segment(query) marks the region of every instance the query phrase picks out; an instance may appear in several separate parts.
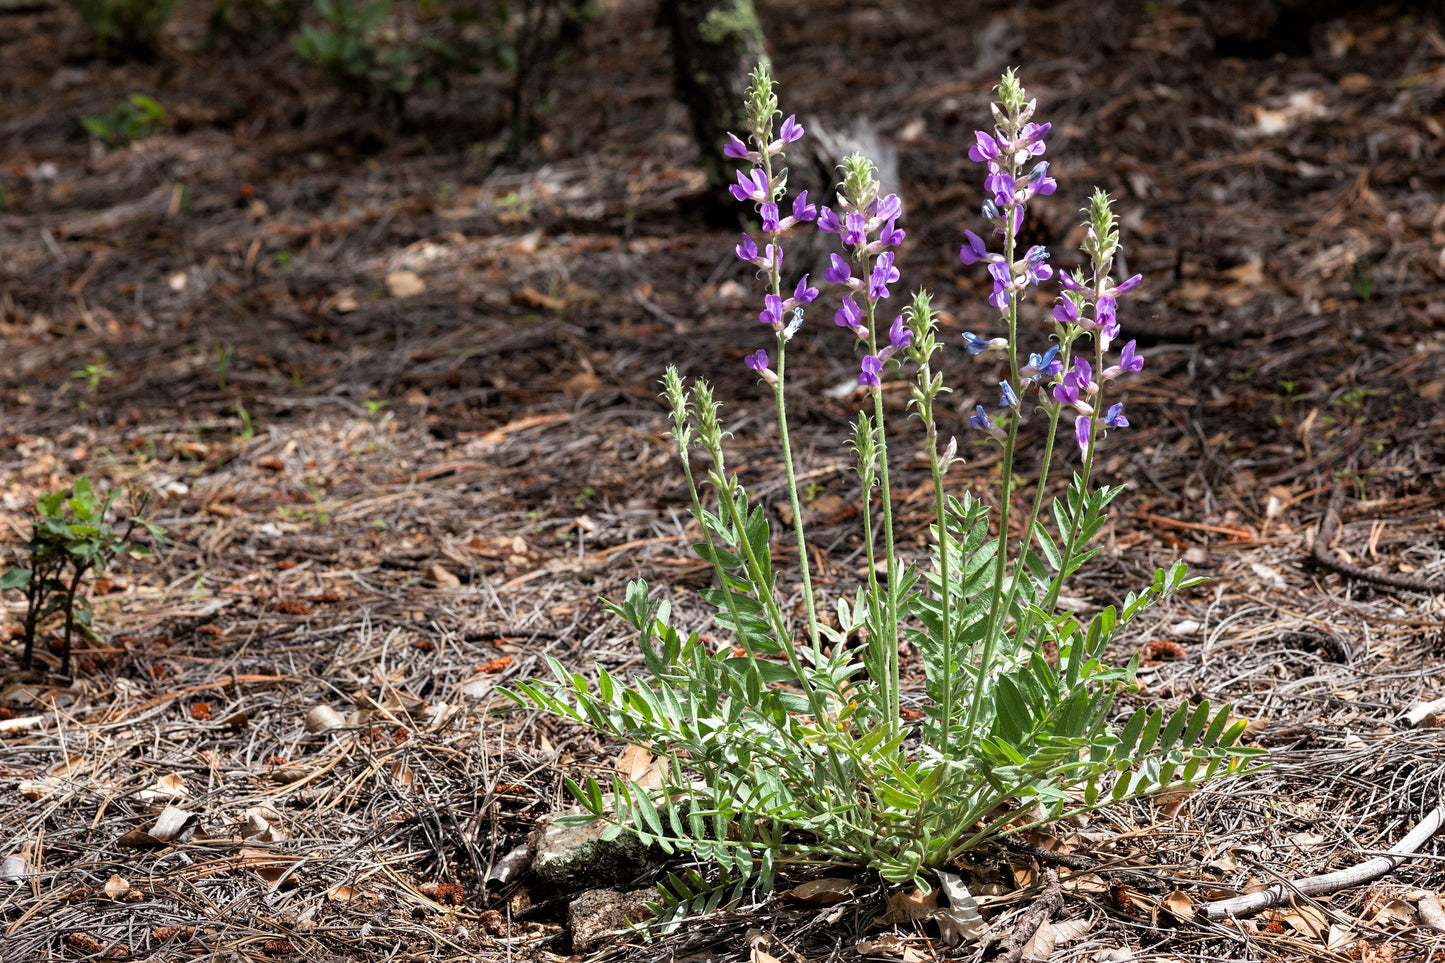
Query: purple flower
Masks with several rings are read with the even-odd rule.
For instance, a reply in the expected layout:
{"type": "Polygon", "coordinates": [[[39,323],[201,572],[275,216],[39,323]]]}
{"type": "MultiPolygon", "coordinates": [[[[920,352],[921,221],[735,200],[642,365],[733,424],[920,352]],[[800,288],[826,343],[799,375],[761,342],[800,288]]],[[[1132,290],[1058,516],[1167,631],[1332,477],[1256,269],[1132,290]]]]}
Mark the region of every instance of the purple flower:
{"type": "Polygon", "coordinates": [[[782,333],[784,341],[790,340],[801,327],[804,319],[804,312],[802,306],[794,307],[792,316],[782,333]]]}
{"type": "Polygon", "coordinates": [[[1075,437],[1082,451],[1087,454],[1091,430],[1091,422],[1089,416],[1081,415],[1075,418],[1075,437]]]}
{"type": "Polygon", "coordinates": [[[807,203],[807,190],[802,190],[795,199],[792,208],[792,216],[795,222],[814,221],[818,216],[818,210],[816,206],[807,203]]]}
{"type": "Polygon", "coordinates": [[[962,336],[965,348],[970,355],[977,355],[991,347],[990,341],[981,338],[970,332],[964,332],[962,336]]]}
{"type": "Polygon", "coordinates": [[[1000,145],[995,136],[980,130],[975,130],[976,143],[968,149],[968,157],[975,162],[988,162],[995,161],[1000,155],[1000,145]]]}
{"type": "Polygon", "coordinates": [[[1005,207],[1014,201],[1017,188],[1016,180],[1012,176],[1000,171],[995,171],[985,178],[985,188],[992,193],[994,202],[1000,207],[1005,207]]]}
{"type": "Polygon", "coordinates": [[[901,350],[911,344],[911,333],[904,323],[901,313],[893,320],[888,333],[891,347],[895,350],[901,350]]]}
{"type": "Polygon", "coordinates": [[[1131,424],[1124,415],[1122,403],[1116,403],[1108,409],[1105,418],[1105,424],[1110,428],[1118,428],[1127,427],[1131,424]]]}
{"type": "Polygon", "coordinates": [[[1043,376],[1052,376],[1062,369],[1062,362],[1057,360],[1056,356],[1060,347],[1056,344],[1051,346],[1043,355],[1031,352],[1027,365],[1020,371],[1026,380],[1033,380],[1043,376]]]}
{"type": "Polygon", "coordinates": [[[1030,188],[1034,193],[1047,196],[1055,193],[1057,186],[1056,180],[1047,175],[1048,162],[1040,162],[1029,172],[1028,179],[1030,188]]]}
{"type": "Polygon", "coordinates": [[[1072,299],[1064,297],[1054,306],[1053,315],[1056,322],[1065,325],[1078,324],[1080,317],[1078,308],[1072,299]]]}
{"type": "Polygon", "coordinates": [[[834,252],[830,256],[831,267],[825,271],[825,279],[831,283],[840,284],[848,284],[852,279],[851,268],[847,261],[834,252]]]}
{"type": "Polygon", "coordinates": [[[989,257],[989,253],[983,239],[970,230],[965,230],[966,245],[961,248],[959,256],[961,262],[967,266],[989,257]]]}
{"type": "Polygon", "coordinates": [[[758,257],[758,249],[754,241],[747,233],[742,234],[742,241],[735,248],[735,252],[738,258],[747,262],[754,262],[758,257]]]}
{"type": "Polygon", "coordinates": [[[837,215],[832,209],[825,206],[818,209],[817,222],[818,229],[824,233],[840,233],[843,228],[842,224],[837,215]]]}
{"type": "Polygon", "coordinates": [[[804,136],[805,132],[804,128],[796,122],[795,115],[789,115],[783,122],[780,129],[780,140],[785,144],[789,144],[795,142],[804,136]]]}
{"type": "Polygon", "coordinates": [[[859,384],[864,386],[875,387],[879,386],[879,378],[883,365],[882,359],[868,354],[861,359],[860,366],[859,384]]]}
{"type": "Polygon", "coordinates": [[[770,267],[780,273],[783,259],[783,250],[781,246],[776,246],[770,243],[764,249],[761,266],[766,268],[770,267]]]}
{"type": "Polygon", "coordinates": [[[869,281],[869,300],[879,300],[890,296],[887,285],[898,280],[901,276],[900,272],[894,266],[894,254],[890,252],[885,252],[878,257],[869,281]]]}
{"type": "Polygon", "coordinates": [[[1096,305],[1096,317],[1104,338],[1110,340],[1118,336],[1120,329],[1120,325],[1117,319],[1117,301],[1110,296],[1099,300],[1096,305]]]}
{"type": "Polygon", "coordinates": [[[744,159],[749,158],[750,152],[744,142],[734,134],[728,132],[726,135],[730,142],[723,148],[723,152],[726,157],[734,159],[744,159]]]}
{"type": "Polygon", "coordinates": [[[1082,390],[1087,388],[1092,383],[1092,368],[1089,362],[1082,356],[1074,357],[1073,371],[1066,378],[1071,376],[1075,378],[1076,385],[1082,390]]]}
{"type": "Polygon", "coordinates": [[[741,171],[735,172],[738,183],[729,187],[731,193],[739,202],[751,199],[759,203],[770,201],[769,190],[766,175],[762,169],[753,169],[746,175],[741,171]]]}
{"type": "Polygon", "coordinates": [[[846,214],[841,240],[844,246],[855,247],[863,246],[866,242],[866,218],[860,213],[846,214]]]}
{"type": "Polygon", "coordinates": [[[1136,340],[1132,339],[1123,346],[1120,356],[1119,368],[1123,371],[1138,372],[1142,370],[1144,359],[1141,355],[1136,354],[1136,340]]]}
{"type": "Polygon", "coordinates": [[[843,298],[842,305],[835,314],[834,319],[836,325],[851,329],[862,339],[867,338],[867,331],[861,326],[862,314],[860,307],[850,294],[843,298]]]}
{"type": "Polygon", "coordinates": [[[1037,124],[1028,122],[1023,129],[1015,145],[1020,149],[1028,149],[1030,154],[1035,156],[1045,152],[1045,145],[1043,139],[1051,129],[1051,123],[1037,124]]]}
{"type": "Polygon", "coordinates": [[[1069,405],[1077,403],[1079,399],[1079,392],[1077,386],[1071,380],[1072,374],[1065,376],[1065,380],[1061,383],[1054,384],[1052,388],[1052,394],[1055,400],[1061,404],[1069,405]]]}
{"type": "Polygon", "coordinates": [[[1008,381],[1000,381],[999,385],[1002,393],[999,404],[1002,407],[1017,407],[1019,403],[1018,398],[1008,381]]]}
{"type": "Polygon", "coordinates": [[[805,304],[812,303],[819,295],[819,288],[808,286],[809,275],[805,274],[798,282],[793,293],[793,300],[805,304]]]}
{"type": "Polygon", "coordinates": [[[902,215],[902,205],[901,200],[896,193],[891,193],[876,201],[871,216],[876,218],[880,221],[887,221],[895,219],[902,215]]]}
{"type": "Polygon", "coordinates": [[[969,420],[970,426],[978,430],[986,431],[990,431],[993,427],[989,418],[982,405],[976,405],[976,413],[969,420]]]}
{"type": "Polygon", "coordinates": [[[1065,271],[1060,273],[1060,284],[1066,290],[1076,292],[1084,292],[1086,287],[1074,272],[1065,271]]]}
{"type": "Polygon", "coordinates": [[[1026,282],[1037,284],[1052,277],[1053,273],[1052,267],[1046,263],[1050,256],[1049,252],[1041,245],[1035,245],[1029,249],[1025,256],[1026,267],[1025,274],[1026,282]]]}
{"type": "Polygon", "coordinates": [[[760,205],[761,225],[763,231],[767,233],[776,233],[780,230],[779,219],[779,209],[777,203],[767,202],[760,205]]]}
{"type": "Polygon", "coordinates": [[[765,308],[759,315],[760,322],[775,326],[781,323],[784,308],[782,299],[778,295],[769,294],[764,296],[765,308]]]}
{"type": "Polygon", "coordinates": [[[777,381],[777,376],[769,367],[769,357],[766,349],[759,349],[758,351],[745,357],[745,365],[755,371],[769,383],[774,385],[777,381]]]}
{"type": "Polygon", "coordinates": [[[993,221],[997,221],[1000,215],[997,206],[991,198],[987,198],[982,202],[981,209],[981,214],[986,220],[993,221]]]}
{"type": "Polygon", "coordinates": [[[877,244],[884,247],[899,247],[906,237],[906,232],[901,229],[897,229],[895,225],[895,219],[890,218],[880,232],[877,244]]]}
{"type": "Polygon", "coordinates": [[[1142,274],[1136,274],[1115,287],[1115,294],[1122,294],[1128,293],[1136,289],[1142,283],[1142,274]]]}

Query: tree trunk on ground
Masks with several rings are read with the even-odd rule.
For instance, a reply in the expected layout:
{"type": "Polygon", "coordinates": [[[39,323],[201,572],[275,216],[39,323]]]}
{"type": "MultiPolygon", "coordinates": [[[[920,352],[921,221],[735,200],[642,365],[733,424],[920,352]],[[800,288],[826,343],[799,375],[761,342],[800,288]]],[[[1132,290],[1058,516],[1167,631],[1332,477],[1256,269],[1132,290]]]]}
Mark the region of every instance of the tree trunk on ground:
{"type": "Polygon", "coordinates": [[[721,154],[729,131],[747,140],[744,100],[751,70],[767,57],[765,41],[752,0],[661,0],[659,14],[669,30],[674,61],[674,94],[687,106],[710,188],[704,208],[710,222],[736,223],[736,206],[726,188],[733,182],[736,165],[721,154]]]}

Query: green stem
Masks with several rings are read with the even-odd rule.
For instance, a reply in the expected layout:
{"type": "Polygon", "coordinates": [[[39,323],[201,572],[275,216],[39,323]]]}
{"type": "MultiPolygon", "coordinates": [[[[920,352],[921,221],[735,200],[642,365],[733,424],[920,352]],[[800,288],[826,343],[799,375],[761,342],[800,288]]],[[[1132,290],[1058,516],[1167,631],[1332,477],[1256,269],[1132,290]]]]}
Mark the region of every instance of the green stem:
{"type": "MultiPolygon", "coordinates": [[[[785,401],[785,340],[780,332],[778,339],[778,371],[774,391],[781,444],[800,562],[800,572],[808,622],[809,638],[813,653],[814,666],[821,664],[822,656],[814,598],[811,584],[809,559],[797,486],[794,462],[790,441],[785,401]]],[[[777,281],[775,277],[775,294],[777,289],[777,281]]]]}
{"type": "MultiPolygon", "coordinates": [[[[977,729],[979,706],[986,700],[989,687],[989,678],[997,640],[1009,612],[998,607],[1002,599],[1007,560],[1008,526],[1011,506],[1013,463],[1021,412],[1015,410],[1004,445],[1000,474],[1001,497],[999,531],[993,584],[990,596],[992,603],[987,621],[984,644],[977,669],[975,689],[970,702],[966,726],[971,734],[977,729]]],[[[1017,384],[1019,379],[1017,339],[1019,296],[1017,291],[1011,291],[1009,298],[1008,325],[1008,355],[1011,384],[1017,384]]],[[[1009,228],[1005,233],[1005,261],[1012,273],[1016,250],[1016,231],[1014,227],[1017,208],[1008,212],[1009,228]]]]}
{"type": "MultiPolygon", "coordinates": [[[[879,479],[882,501],[886,562],[887,591],[885,607],[885,630],[882,641],[885,650],[888,724],[890,737],[898,735],[901,730],[900,674],[898,648],[898,627],[899,621],[897,593],[899,586],[894,538],[889,466],[881,384],[870,389],[874,402],[874,414],[878,439],[879,479]]],[[[875,301],[864,299],[867,306],[867,322],[869,354],[876,357],[878,353],[875,326],[875,301]]],[[[868,275],[866,257],[863,262],[864,276],[868,275]]]]}

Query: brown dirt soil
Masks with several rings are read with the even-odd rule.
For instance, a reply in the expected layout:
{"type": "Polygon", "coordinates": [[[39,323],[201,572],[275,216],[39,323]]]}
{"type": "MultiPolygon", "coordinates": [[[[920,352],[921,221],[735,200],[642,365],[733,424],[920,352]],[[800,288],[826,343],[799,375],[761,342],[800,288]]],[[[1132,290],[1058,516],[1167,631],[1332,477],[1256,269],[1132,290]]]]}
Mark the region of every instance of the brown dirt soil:
{"type": "MultiPolygon", "coordinates": [[[[543,656],[628,671],[636,648],[598,602],[640,576],[672,595],[681,625],[700,625],[709,569],[690,555],[686,503],[657,383],[668,362],[716,382],[745,483],[774,510],[785,502],[767,395],[740,362],[765,344],[755,281],[731,254],[737,234],[701,222],[701,173],[650,4],[614,0],[564,62],[541,136],[507,160],[504,77],[486,75],[379,117],[319,86],[282,43],[250,54],[202,50],[206,5],[184,1],[155,60],[117,65],[87,58],[73,13],[43,3],[0,13],[0,540],[21,547],[35,497],[84,474],[152,492],[170,539],[154,558],[124,560],[94,596],[102,641],[80,647],[74,677],[19,670],[17,640],[0,657],[0,859],[14,857],[0,886],[0,959],[555,959],[570,952],[565,900],[530,883],[487,878],[541,814],[567,805],[561,777],[610,771],[620,748],[537,715],[498,716],[495,685],[545,672],[543,656]],[[108,152],[79,125],[138,90],[167,107],[164,131],[108,152]],[[167,803],[190,814],[172,840],[149,839],[167,803]],[[318,705],[345,716],[341,729],[306,731],[318,705]]],[[[1445,581],[1445,43],[1439,22],[1397,9],[1301,25],[1302,49],[1278,56],[1216,42],[1193,6],[1107,2],[859,4],[762,4],[785,112],[832,131],[865,117],[896,149],[907,214],[902,286],[931,288],[950,338],[943,434],[958,434],[970,463],[953,477],[988,497],[997,457],[971,441],[966,416],[994,393],[995,363],[956,350],[958,333],[990,327],[984,274],[956,260],[983,195],[978,168],[963,156],[1001,67],[1014,63],[1054,127],[1048,155],[1060,186],[1029,225],[1062,267],[1077,263],[1076,211],[1095,184],[1118,197],[1128,269],[1147,278],[1121,318],[1149,361],[1125,390],[1133,427],[1108,439],[1101,474],[1125,487],[1096,559],[1071,589],[1085,611],[1108,604],[1182,554],[1210,583],[1161,609],[1120,643],[1124,657],[1144,647],[1141,700],[1232,702],[1276,767],[1184,798],[1139,804],[1033,840],[1138,868],[1125,892],[1086,872],[1064,880],[1058,952],[1072,959],[1427,959],[1435,937],[1418,908],[1445,885],[1438,842],[1379,881],[1235,925],[1194,922],[1165,907],[1355,864],[1392,845],[1439,802],[1445,758],[1437,733],[1401,722],[1402,711],[1445,694],[1438,596],[1347,579],[1310,559],[1311,540],[1336,482],[1350,486],[1332,552],[1370,569],[1445,581]]],[[[791,417],[820,556],[817,585],[827,600],[852,590],[860,559],[846,437],[857,406],[857,356],[820,306],[790,352],[791,417]]],[[[695,921],[651,946],[619,936],[612,959],[747,959],[751,926],[778,959],[855,959],[854,945],[880,936],[887,891],[867,880],[840,912],[763,899],[695,921]]],[[[1037,893],[1043,853],[985,852],[977,871],[1009,892],[988,914],[1004,933],[1037,893]]],[[[921,551],[928,504],[925,463],[907,443],[895,451],[903,553],[921,551]]],[[[903,928],[882,958],[946,959],[932,923],[903,928]]],[[[888,390],[895,439],[909,432],[902,383],[888,390]]],[[[777,525],[776,557],[796,551],[777,525]]]]}

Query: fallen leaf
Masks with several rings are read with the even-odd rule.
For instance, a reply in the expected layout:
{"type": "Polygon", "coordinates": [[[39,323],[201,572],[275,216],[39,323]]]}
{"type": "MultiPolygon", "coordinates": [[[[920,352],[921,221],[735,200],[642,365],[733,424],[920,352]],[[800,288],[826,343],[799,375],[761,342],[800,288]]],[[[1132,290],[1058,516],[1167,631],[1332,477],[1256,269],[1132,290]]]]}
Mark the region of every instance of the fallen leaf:
{"type": "Polygon", "coordinates": [[[137,794],[139,799],[146,802],[153,802],[164,799],[174,799],[186,797],[188,793],[185,788],[183,778],[180,774],[172,772],[163,776],[149,788],[141,791],[137,794]]]}
{"type": "Polygon", "coordinates": [[[103,890],[107,896],[114,900],[119,900],[129,892],[131,888],[130,882],[124,877],[114,873],[105,884],[103,890]]]}
{"type": "Polygon", "coordinates": [[[937,890],[931,890],[925,893],[921,888],[915,887],[910,891],[897,893],[890,898],[882,920],[885,924],[899,925],[931,917],[937,908],[937,890]]]}
{"type": "Polygon", "coordinates": [[[433,564],[428,571],[431,581],[439,587],[448,588],[460,587],[462,583],[459,577],[440,564],[433,564]]]}
{"type": "Polygon", "coordinates": [[[809,906],[830,906],[845,900],[856,887],[856,883],[852,880],[839,878],[823,878],[804,883],[787,892],[789,896],[809,906]]]}
{"type": "Polygon", "coordinates": [[[781,963],[780,960],[758,947],[753,947],[750,952],[749,963],[781,963]]]}
{"type": "Polygon", "coordinates": [[[1181,921],[1189,921],[1194,919],[1195,913],[1195,904],[1189,896],[1178,889],[1172,891],[1163,899],[1162,904],[1165,909],[1181,921]]]}
{"type": "Polygon", "coordinates": [[[426,284],[419,275],[406,269],[389,273],[386,277],[385,282],[388,291],[391,296],[397,298],[406,298],[422,293],[426,288],[426,284]]]}
{"type": "Polygon", "coordinates": [[[888,934],[875,939],[861,942],[854,946],[856,954],[868,956],[881,956],[902,961],[902,963],[924,963],[931,958],[908,943],[903,937],[893,934],[888,934]]]}
{"type": "Polygon", "coordinates": [[[977,903],[957,875],[939,870],[937,872],[943,891],[949,902],[948,908],[938,910],[933,917],[939,925],[941,939],[946,945],[955,946],[965,941],[974,941],[982,938],[988,931],[987,923],[981,917],[977,903]]]}
{"type": "Polygon", "coordinates": [[[308,733],[315,734],[346,725],[346,718],[338,710],[326,705],[318,705],[307,711],[304,722],[304,730],[308,733]]]}
{"type": "Polygon", "coordinates": [[[1058,922],[1045,921],[1025,945],[1021,954],[1026,959],[1047,961],[1051,957],[1056,946],[1076,941],[1086,935],[1092,926],[1088,919],[1076,919],[1058,922]]]}

